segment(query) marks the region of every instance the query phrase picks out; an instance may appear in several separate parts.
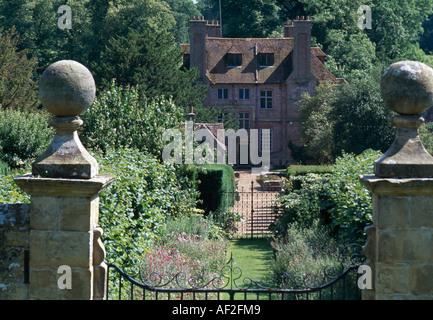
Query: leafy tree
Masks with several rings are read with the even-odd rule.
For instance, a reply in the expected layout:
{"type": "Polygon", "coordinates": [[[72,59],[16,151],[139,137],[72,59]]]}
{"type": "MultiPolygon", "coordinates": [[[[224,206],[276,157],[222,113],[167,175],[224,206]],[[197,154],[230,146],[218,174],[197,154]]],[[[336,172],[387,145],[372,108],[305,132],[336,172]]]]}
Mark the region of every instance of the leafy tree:
{"type": "MultiPolygon", "coordinates": [[[[276,28],[282,24],[280,20],[280,10],[275,1],[269,0],[250,0],[246,1],[232,0],[225,0],[221,2],[223,36],[235,38],[238,37],[265,37],[271,34],[276,28]]],[[[206,19],[215,19],[219,20],[219,0],[199,0],[197,6],[206,19]]]]}
{"type": "Polygon", "coordinates": [[[175,39],[177,43],[189,43],[189,22],[193,16],[198,16],[201,14],[197,8],[196,4],[191,0],[165,0],[169,5],[172,11],[172,13],[176,22],[171,31],[173,32],[175,39]]]}
{"type": "Polygon", "coordinates": [[[165,144],[162,138],[164,130],[177,127],[181,122],[183,118],[183,113],[181,109],[175,105],[172,101],[161,98],[155,99],[145,99],[140,94],[140,89],[127,86],[123,88],[112,83],[110,87],[100,93],[89,110],[81,116],[84,122],[80,136],[83,143],[87,148],[98,150],[104,153],[108,150],[123,148],[128,148],[137,149],[152,155],[157,158],[161,159],[161,153],[165,144]]]}
{"type": "Polygon", "coordinates": [[[37,90],[36,83],[32,80],[33,74],[37,66],[37,58],[27,58],[27,50],[18,50],[20,40],[19,35],[14,27],[9,30],[0,29],[0,109],[28,109],[35,106],[37,102],[37,90]]]}
{"type": "Polygon", "coordinates": [[[420,39],[419,43],[422,50],[427,54],[431,54],[433,51],[433,14],[430,14],[430,15],[427,20],[423,22],[423,28],[424,32],[423,33],[420,37],[420,39]]]}
{"type": "Polygon", "coordinates": [[[332,138],[333,134],[333,123],[330,117],[330,113],[336,98],[336,84],[324,83],[316,87],[316,93],[313,95],[304,94],[300,103],[299,115],[302,122],[300,137],[301,137],[301,144],[304,148],[303,152],[304,156],[301,160],[315,159],[318,163],[329,163],[333,162],[334,142],[332,138]]]}
{"type": "Polygon", "coordinates": [[[182,60],[182,53],[174,41],[173,35],[166,30],[152,31],[148,29],[141,32],[131,29],[128,35],[112,38],[106,48],[101,55],[101,63],[96,71],[102,83],[106,85],[114,79],[118,85],[124,85],[139,86],[143,94],[149,98],[160,96],[172,97],[176,104],[188,111],[190,105],[200,106],[203,100],[206,88],[202,85],[193,86],[193,82],[196,78],[196,70],[181,70],[182,60]]]}
{"type": "Polygon", "coordinates": [[[29,49],[29,55],[37,56],[40,65],[45,67],[58,60],[67,58],[71,59],[74,58],[81,62],[86,63],[83,53],[84,48],[82,39],[89,27],[84,23],[88,20],[89,12],[85,11],[83,5],[88,0],[67,1],[55,0],[57,1],[37,0],[28,1],[20,0],[0,0],[0,25],[7,28],[15,26],[21,37],[22,43],[20,49],[29,49]],[[61,16],[57,11],[60,6],[65,4],[71,6],[73,26],[71,30],[58,28],[58,21],[61,16]]]}
{"type": "Polygon", "coordinates": [[[433,13],[433,0],[416,0],[412,1],[394,0],[373,0],[371,5],[373,17],[373,27],[369,34],[370,39],[377,44],[377,54],[380,59],[389,59],[393,60],[397,59],[401,60],[407,57],[406,52],[411,45],[418,42],[423,31],[422,26],[423,22],[427,20],[428,16],[433,13]]]}
{"type": "Polygon", "coordinates": [[[385,152],[391,144],[395,136],[395,129],[390,121],[394,113],[384,105],[380,92],[380,85],[379,80],[371,77],[361,77],[358,79],[353,79],[350,84],[343,84],[340,88],[337,98],[330,113],[330,117],[333,122],[334,156],[339,156],[343,150],[348,153],[360,154],[367,149],[379,150],[385,152]]]}
{"type": "Polygon", "coordinates": [[[352,74],[357,71],[368,72],[372,72],[376,63],[376,52],[374,43],[372,43],[364,33],[347,34],[345,31],[337,30],[331,30],[328,36],[328,42],[333,44],[328,48],[326,65],[331,72],[337,77],[350,79],[352,74]]]}
{"type": "Polygon", "coordinates": [[[297,160],[313,159],[320,163],[329,163],[344,152],[358,154],[369,148],[385,152],[393,141],[395,134],[395,129],[390,121],[394,113],[384,105],[380,92],[379,72],[376,68],[372,76],[363,71],[352,72],[350,82],[337,85],[322,84],[317,87],[315,96],[304,94],[300,103],[300,117],[302,122],[301,137],[302,158],[297,160]]]}

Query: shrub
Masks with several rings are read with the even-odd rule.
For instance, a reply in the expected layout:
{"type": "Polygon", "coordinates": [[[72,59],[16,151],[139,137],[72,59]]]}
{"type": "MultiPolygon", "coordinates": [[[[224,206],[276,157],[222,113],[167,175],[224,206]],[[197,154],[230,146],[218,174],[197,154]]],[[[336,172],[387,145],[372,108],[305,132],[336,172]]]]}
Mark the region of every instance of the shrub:
{"type": "MultiPolygon", "coordinates": [[[[229,246],[229,242],[220,238],[220,231],[211,220],[205,218],[199,215],[193,215],[188,217],[184,216],[177,219],[168,219],[166,225],[160,238],[156,241],[144,252],[140,265],[140,270],[144,281],[151,285],[157,286],[168,283],[164,287],[177,287],[180,285],[185,287],[204,286],[214,279],[217,279],[211,282],[210,286],[222,284],[219,276],[225,263],[226,256],[226,252],[229,246]]],[[[152,299],[154,294],[148,293],[146,299],[152,299]]],[[[185,294],[184,299],[189,299],[189,294],[185,294]]]]}
{"type": "MultiPolygon", "coordinates": [[[[173,232],[166,237],[163,242],[158,242],[144,253],[141,265],[141,269],[144,280],[149,284],[158,286],[167,282],[172,286],[181,285],[187,287],[197,286],[199,287],[208,284],[210,280],[217,278],[225,262],[226,254],[228,247],[228,243],[220,240],[212,240],[205,238],[200,235],[188,235],[184,232],[173,232]],[[170,281],[175,278],[178,281],[170,281]]],[[[217,285],[220,283],[212,283],[217,285]]]]}
{"type": "Polygon", "coordinates": [[[82,141],[86,148],[98,150],[105,152],[110,149],[127,148],[137,149],[144,152],[150,153],[156,157],[161,158],[163,148],[166,143],[162,139],[164,130],[176,127],[180,122],[183,117],[182,110],[175,105],[171,100],[162,97],[157,99],[149,100],[143,97],[139,88],[131,87],[128,86],[124,87],[116,86],[113,82],[110,88],[102,92],[95,100],[87,112],[82,115],[84,123],[81,129],[82,133],[80,135],[82,141]]]}
{"type": "Polygon", "coordinates": [[[286,169],[286,176],[289,180],[290,177],[304,175],[311,173],[316,174],[321,174],[332,173],[333,166],[329,165],[300,165],[298,166],[291,166],[286,169]]]}
{"type": "Polygon", "coordinates": [[[7,163],[0,161],[0,176],[2,176],[7,175],[9,171],[9,167],[7,163]]]}
{"type": "Polygon", "coordinates": [[[357,156],[350,154],[344,153],[336,160],[332,174],[330,177],[330,195],[335,205],[330,211],[332,223],[338,230],[338,234],[342,236],[346,243],[353,242],[364,243],[366,239],[364,229],[367,225],[371,224],[372,212],[372,202],[371,193],[361,183],[359,177],[360,175],[373,173],[374,161],[381,157],[381,152],[369,149],[357,156]]]}
{"type": "Polygon", "coordinates": [[[186,181],[179,181],[177,169],[173,166],[162,163],[156,159],[137,150],[125,149],[110,151],[104,156],[96,155],[101,174],[111,174],[116,176],[115,181],[100,194],[100,223],[104,231],[104,240],[112,240],[126,247],[130,252],[132,261],[144,252],[145,248],[156,239],[164,227],[167,217],[175,217],[192,214],[195,206],[195,191],[187,187],[186,181]]]}
{"type": "Polygon", "coordinates": [[[313,224],[309,229],[297,223],[288,225],[286,237],[275,240],[271,243],[275,251],[275,259],[271,263],[272,271],[277,275],[281,273],[287,273],[297,283],[287,282],[284,287],[293,288],[298,288],[296,284],[314,287],[330,281],[330,278],[325,277],[325,272],[329,272],[333,275],[339,274],[351,263],[347,255],[340,255],[342,249],[336,241],[330,234],[329,230],[317,223],[313,224]]]}
{"type": "Polygon", "coordinates": [[[171,217],[167,219],[165,226],[161,235],[161,238],[164,240],[166,235],[170,235],[174,233],[180,233],[184,232],[188,236],[198,235],[203,239],[222,239],[223,234],[221,229],[216,225],[212,219],[206,218],[199,214],[194,214],[190,216],[183,216],[176,218],[171,217]]]}
{"type": "Polygon", "coordinates": [[[19,203],[30,203],[30,196],[19,188],[14,181],[14,177],[28,172],[28,170],[22,169],[19,170],[15,169],[9,171],[7,175],[0,176],[0,203],[12,204],[19,203]]]}
{"type": "Polygon", "coordinates": [[[280,204],[282,210],[281,214],[271,226],[271,229],[276,236],[282,236],[286,234],[287,230],[287,226],[293,223],[297,223],[305,227],[309,227],[319,220],[326,223],[327,211],[332,205],[329,192],[329,184],[328,186],[329,175],[306,174],[306,175],[291,177],[285,188],[286,194],[280,196],[277,200],[280,204]]]}
{"type": "Polygon", "coordinates": [[[29,112],[17,110],[0,110],[0,159],[8,164],[12,168],[22,167],[28,164],[38,156],[44,152],[51,142],[54,135],[54,130],[49,127],[49,115],[44,112],[29,112]]]}

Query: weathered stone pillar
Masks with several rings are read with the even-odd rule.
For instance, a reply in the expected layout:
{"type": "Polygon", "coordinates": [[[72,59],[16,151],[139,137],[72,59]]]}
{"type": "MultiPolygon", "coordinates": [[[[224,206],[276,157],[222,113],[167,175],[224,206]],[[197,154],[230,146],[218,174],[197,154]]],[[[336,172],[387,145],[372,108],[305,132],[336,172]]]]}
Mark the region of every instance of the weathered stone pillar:
{"type": "Polygon", "coordinates": [[[396,138],[388,151],[376,162],[374,175],[361,176],[361,181],[373,193],[373,225],[366,228],[368,238],[365,250],[367,258],[366,264],[372,268],[373,290],[363,290],[363,299],[433,299],[433,157],[426,151],[419,138],[418,129],[424,121],[420,114],[433,105],[433,70],[424,64],[410,61],[402,61],[391,65],[383,74],[381,86],[383,100],[390,109],[398,113],[393,119],[393,123],[397,127],[396,138]]]}
{"type": "Polygon", "coordinates": [[[33,164],[32,173],[15,178],[15,183],[31,196],[30,213],[30,222],[29,299],[104,299],[106,295],[105,290],[106,278],[105,251],[100,238],[102,231],[98,226],[99,202],[98,194],[113,180],[112,176],[98,175],[98,163],[85,149],[78,138],[77,130],[82,123],[78,115],[82,113],[91,105],[95,95],[95,84],[91,73],[82,65],[74,61],[67,60],[54,63],[46,69],[41,78],[39,86],[39,97],[44,107],[55,116],[49,124],[56,129],[56,134],[47,150],[33,164]]]}

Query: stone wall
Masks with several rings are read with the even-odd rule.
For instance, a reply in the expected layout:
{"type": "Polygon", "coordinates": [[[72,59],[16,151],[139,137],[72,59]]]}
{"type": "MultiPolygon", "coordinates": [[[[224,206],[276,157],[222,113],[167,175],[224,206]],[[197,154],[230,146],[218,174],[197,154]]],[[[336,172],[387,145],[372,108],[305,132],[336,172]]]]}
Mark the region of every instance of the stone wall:
{"type": "Polygon", "coordinates": [[[28,299],[28,266],[29,232],[30,225],[29,220],[30,206],[27,204],[0,204],[0,300],[10,300],[14,299],[19,300],[28,299]]]}

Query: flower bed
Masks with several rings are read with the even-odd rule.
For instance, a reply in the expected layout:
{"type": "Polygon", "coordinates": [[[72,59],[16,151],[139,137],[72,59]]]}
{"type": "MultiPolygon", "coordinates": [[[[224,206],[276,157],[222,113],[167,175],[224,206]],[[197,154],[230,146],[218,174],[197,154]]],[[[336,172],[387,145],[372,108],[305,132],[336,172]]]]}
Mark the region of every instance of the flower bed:
{"type": "MultiPolygon", "coordinates": [[[[226,254],[229,244],[227,241],[213,238],[212,234],[208,232],[209,224],[205,219],[189,218],[197,224],[195,227],[195,232],[187,232],[176,229],[164,236],[150,248],[143,256],[140,269],[143,280],[149,285],[161,288],[171,289],[183,287],[190,288],[204,287],[208,284],[207,288],[211,288],[222,285],[219,273],[226,262],[226,254]]],[[[186,294],[183,296],[179,293],[170,295],[170,299],[192,299],[192,294],[186,294]]],[[[146,292],[146,299],[153,299],[155,296],[155,292],[146,292]]],[[[200,294],[195,294],[194,299],[200,299],[200,294]]]]}

